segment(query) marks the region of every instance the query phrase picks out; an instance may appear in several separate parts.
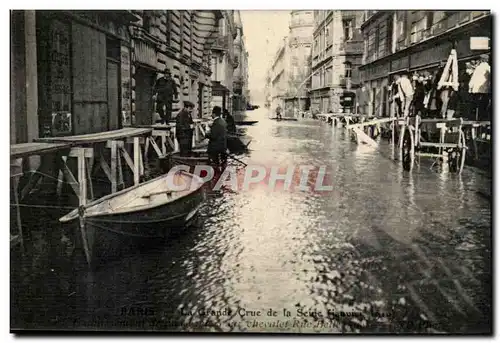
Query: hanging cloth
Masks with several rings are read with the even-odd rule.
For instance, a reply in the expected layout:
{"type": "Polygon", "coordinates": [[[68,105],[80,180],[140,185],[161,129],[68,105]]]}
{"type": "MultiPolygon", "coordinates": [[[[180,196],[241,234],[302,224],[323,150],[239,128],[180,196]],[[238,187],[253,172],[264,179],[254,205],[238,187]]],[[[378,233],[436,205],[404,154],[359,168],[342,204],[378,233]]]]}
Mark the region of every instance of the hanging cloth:
{"type": "Polygon", "coordinates": [[[476,67],[471,77],[469,84],[469,93],[490,93],[490,77],[491,69],[488,63],[483,61],[476,67]]]}

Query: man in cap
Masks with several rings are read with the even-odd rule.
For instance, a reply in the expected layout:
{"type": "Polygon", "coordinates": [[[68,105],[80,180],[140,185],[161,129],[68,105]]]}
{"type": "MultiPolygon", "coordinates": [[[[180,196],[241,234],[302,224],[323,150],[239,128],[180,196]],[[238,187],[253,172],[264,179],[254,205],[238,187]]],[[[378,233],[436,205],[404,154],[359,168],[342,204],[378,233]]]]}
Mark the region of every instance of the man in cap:
{"type": "Polygon", "coordinates": [[[192,112],[194,108],[194,104],[189,101],[184,101],[184,106],[182,110],[177,114],[176,119],[176,137],[179,143],[180,153],[181,156],[190,156],[192,149],[192,140],[193,136],[194,122],[192,116],[192,112]]]}
{"type": "Polygon", "coordinates": [[[212,116],[214,120],[209,131],[206,136],[209,140],[207,151],[212,162],[217,165],[226,160],[227,140],[227,125],[225,121],[222,117],[222,110],[220,106],[215,106],[212,112],[212,116]]]}
{"type": "Polygon", "coordinates": [[[164,76],[160,77],[156,82],[154,88],[154,95],[153,97],[156,101],[157,111],[161,118],[163,123],[167,123],[170,121],[172,113],[172,106],[173,100],[178,98],[178,93],[177,86],[174,80],[172,79],[171,74],[169,69],[165,67],[164,76]]]}

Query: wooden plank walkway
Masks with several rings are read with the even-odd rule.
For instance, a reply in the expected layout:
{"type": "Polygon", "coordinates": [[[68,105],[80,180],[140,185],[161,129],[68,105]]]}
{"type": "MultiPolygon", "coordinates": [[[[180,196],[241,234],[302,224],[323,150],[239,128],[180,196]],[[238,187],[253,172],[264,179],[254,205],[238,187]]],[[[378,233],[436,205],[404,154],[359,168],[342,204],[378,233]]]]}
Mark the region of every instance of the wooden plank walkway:
{"type": "Polygon", "coordinates": [[[59,150],[72,147],[70,143],[51,143],[35,142],[26,143],[14,144],[10,146],[10,155],[11,159],[23,158],[28,156],[35,155],[50,153],[59,150]]]}
{"type": "Polygon", "coordinates": [[[34,141],[39,142],[66,143],[79,144],[89,144],[94,143],[105,142],[111,140],[117,140],[126,138],[139,136],[148,134],[152,132],[152,128],[122,128],[122,129],[96,133],[80,135],[61,137],[53,137],[39,138],[34,141]]]}

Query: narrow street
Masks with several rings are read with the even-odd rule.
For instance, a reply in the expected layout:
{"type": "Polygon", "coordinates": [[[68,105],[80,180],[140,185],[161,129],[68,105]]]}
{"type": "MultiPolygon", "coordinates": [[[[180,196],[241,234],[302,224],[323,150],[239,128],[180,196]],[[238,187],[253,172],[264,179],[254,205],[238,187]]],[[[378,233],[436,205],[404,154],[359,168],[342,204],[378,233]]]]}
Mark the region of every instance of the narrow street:
{"type": "Polygon", "coordinates": [[[54,259],[38,256],[35,270],[13,279],[15,309],[13,321],[24,327],[49,328],[157,329],[197,331],[304,332],[432,332],[467,333],[489,331],[490,306],[491,204],[475,192],[488,186],[489,179],[467,168],[460,174],[440,174],[423,167],[409,173],[378,151],[358,146],[345,137],[345,131],[311,119],[283,122],[268,120],[267,109],[247,112],[249,120],[260,120],[257,125],[248,127],[247,134],[253,138],[250,155],[240,158],[250,165],[287,167],[293,165],[327,166],[328,183],[333,184],[333,192],[290,192],[257,188],[246,191],[228,192],[209,197],[202,213],[201,224],[173,238],[168,244],[148,251],[130,252],[127,256],[110,261],[93,272],[76,271],[70,260],[54,259]]]}

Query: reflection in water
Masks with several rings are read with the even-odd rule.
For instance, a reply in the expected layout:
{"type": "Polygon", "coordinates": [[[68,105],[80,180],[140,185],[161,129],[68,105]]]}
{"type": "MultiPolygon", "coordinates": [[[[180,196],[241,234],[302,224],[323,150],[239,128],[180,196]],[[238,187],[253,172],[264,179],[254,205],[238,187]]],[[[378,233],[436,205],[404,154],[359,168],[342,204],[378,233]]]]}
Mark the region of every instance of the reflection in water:
{"type": "MultiPolygon", "coordinates": [[[[335,186],[332,192],[271,192],[261,187],[239,192],[223,191],[210,197],[202,210],[199,225],[171,238],[168,245],[129,255],[103,265],[88,278],[76,277],[76,291],[62,292],[49,303],[41,302],[21,311],[16,320],[21,325],[72,327],[96,327],[96,318],[108,328],[189,330],[194,331],[326,332],[467,332],[489,330],[490,299],[489,278],[491,214],[489,204],[475,194],[475,188],[489,186],[487,180],[466,169],[461,176],[434,173],[427,168],[416,168],[410,173],[403,171],[401,165],[381,156],[379,151],[350,142],[340,128],[333,128],[317,121],[279,122],[267,120],[265,111],[252,111],[259,123],[247,131],[253,138],[250,155],[242,158],[249,164],[284,167],[302,165],[327,166],[329,183],[335,186]],[[62,313],[55,304],[67,303],[69,298],[75,304],[62,313]]],[[[41,286],[30,291],[40,297],[51,287],[41,286]]],[[[44,285],[47,279],[41,276],[35,284],[44,285]]],[[[46,273],[42,266],[32,274],[46,273]]],[[[64,271],[53,278],[56,285],[64,271]]]]}

